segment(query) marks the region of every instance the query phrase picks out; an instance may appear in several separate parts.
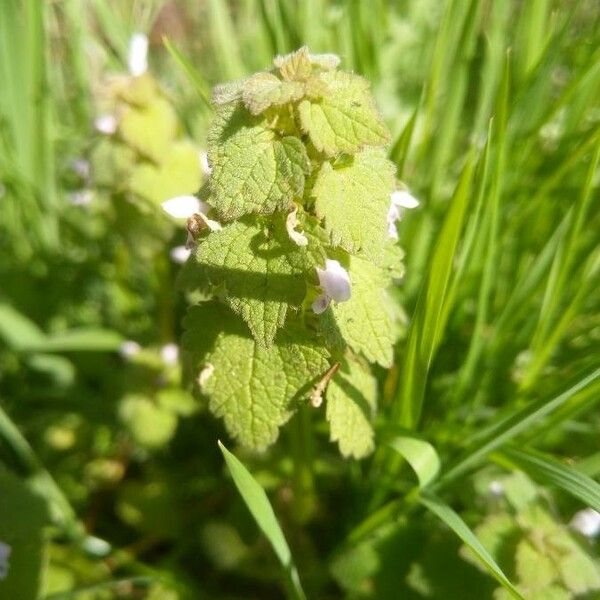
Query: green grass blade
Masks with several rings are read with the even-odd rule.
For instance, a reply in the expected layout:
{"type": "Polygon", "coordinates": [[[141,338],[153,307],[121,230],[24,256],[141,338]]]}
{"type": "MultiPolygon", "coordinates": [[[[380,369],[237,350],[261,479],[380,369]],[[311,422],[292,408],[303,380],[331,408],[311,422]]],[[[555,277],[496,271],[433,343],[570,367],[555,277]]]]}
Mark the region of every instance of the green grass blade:
{"type": "Polygon", "coordinates": [[[534,479],[542,483],[558,487],[600,513],[600,485],[588,476],[574,468],[560,462],[553,458],[532,450],[523,450],[515,448],[508,448],[496,455],[500,464],[519,469],[524,471],[534,479]]]}
{"type": "Polygon", "coordinates": [[[444,485],[455,479],[476,465],[493,451],[521,433],[525,432],[532,426],[545,417],[551,414],[580,392],[597,383],[600,378],[600,367],[561,394],[549,401],[542,399],[523,408],[512,412],[504,419],[494,421],[490,427],[484,429],[478,437],[480,438],[441,476],[438,485],[444,485]]]}
{"type": "Polygon", "coordinates": [[[430,484],[438,475],[440,468],[440,459],[434,447],[428,442],[410,435],[398,435],[386,443],[391,448],[400,454],[410,465],[415,472],[419,481],[419,487],[424,488],[430,484]]]}
{"type": "Polygon", "coordinates": [[[493,558],[481,543],[474,533],[457,513],[449,506],[444,503],[434,496],[430,495],[423,495],[420,499],[421,504],[433,513],[442,521],[466,544],[476,557],[491,575],[515,598],[522,600],[524,599],[500,568],[493,558]]]}
{"type": "Polygon", "coordinates": [[[246,468],[220,441],[219,445],[234,482],[245,503],[259,527],[271,544],[286,573],[289,582],[290,590],[298,600],[305,599],[296,567],[295,567],[289,547],[266,494],[263,489],[246,468]]]}

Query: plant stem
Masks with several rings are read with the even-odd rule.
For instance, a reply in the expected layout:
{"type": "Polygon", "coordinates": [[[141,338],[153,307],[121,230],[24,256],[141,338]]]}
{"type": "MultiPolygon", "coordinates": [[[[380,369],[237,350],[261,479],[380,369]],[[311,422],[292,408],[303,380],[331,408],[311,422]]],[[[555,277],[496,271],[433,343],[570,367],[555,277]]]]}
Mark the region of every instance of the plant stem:
{"type": "Polygon", "coordinates": [[[294,465],[293,488],[293,513],[295,518],[300,524],[309,520],[314,512],[316,504],[312,463],[313,453],[311,429],[311,416],[308,407],[302,406],[291,423],[290,432],[291,453],[294,465]]]}

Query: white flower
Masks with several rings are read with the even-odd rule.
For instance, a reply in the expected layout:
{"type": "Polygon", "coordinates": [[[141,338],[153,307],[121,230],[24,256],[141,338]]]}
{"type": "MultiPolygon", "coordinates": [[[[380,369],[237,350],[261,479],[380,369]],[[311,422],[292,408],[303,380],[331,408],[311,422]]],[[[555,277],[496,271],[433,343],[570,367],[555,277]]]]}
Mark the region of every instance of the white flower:
{"type": "Polygon", "coordinates": [[[94,121],[94,126],[97,131],[103,134],[108,135],[112,135],[117,131],[118,122],[116,116],[112,114],[104,114],[97,117],[94,121]]]}
{"type": "Polygon", "coordinates": [[[204,174],[204,175],[209,176],[212,172],[212,167],[209,165],[208,160],[208,156],[206,151],[202,151],[200,152],[199,153],[199,158],[201,169],[204,174]]]}
{"type": "Polygon", "coordinates": [[[288,235],[293,242],[298,246],[304,247],[308,245],[308,239],[304,234],[297,231],[294,229],[298,226],[297,215],[298,210],[296,206],[289,214],[286,220],[286,228],[288,235]]]}
{"type": "Polygon", "coordinates": [[[191,254],[192,249],[182,245],[175,247],[171,249],[170,253],[170,257],[173,262],[180,264],[182,264],[186,262],[191,254]]]}
{"type": "Polygon", "coordinates": [[[390,196],[390,205],[387,216],[388,232],[389,237],[396,240],[398,239],[398,235],[396,227],[396,222],[401,219],[405,210],[417,208],[420,202],[407,191],[403,190],[395,190],[390,196]]]}
{"type": "Polygon", "coordinates": [[[324,312],[327,308],[332,300],[338,302],[348,301],[351,296],[351,283],[348,271],[336,260],[326,259],[325,269],[316,268],[322,292],[315,300],[312,305],[313,311],[317,314],[324,312]]]}
{"type": "Polygon", "coordinates": [[[186,219],[196,214],[206,210],[207,205],[194,196],[190,195],[184,195],[171,198],[161,203],[161,206],[164,211],[172,217],[178,219],[186,219]]]}
{"type": "Polygon", "coordinates": [[[121,356],[125,359],[129,359],[138,354],[141,350],[140,344],[136,342],[131,340],[127,340],[121,344],[119,352],[121,356]]]}
{"type": "Polygon", "coordinates": [[[161,348],[160,353],[162,359],[165,364],[171,366],[176,365],[178,360],[179,354],[179,347],[174,343],[168,343],[161,348]]]}
{"type": "Polygon", "coordinates": [[[88,189],[83,189],[69,194],[69,200],[72,205],[77,206],[87,206],[92,202],[93,198],[93,192],[88,189]]]}
{"type": "Polygon", "coordinates": [[[142,75],[147,71],[148,63],[147,64],[148,44],[148,39],[146,35],[138,32],[139,33],[134,33],[130,39],[127,61],[130,74],[135,77],[142,75]]]}
{"type": "Polygon", "coordinates": [[[8,560],[12,552],[11,546],[1,541],[0,542],[0,580],[5,579],[8,573],[9,567],[8,560]]]}
{"type": "Polygon", "coordinates": [[[504,486],[501,481],[496,480],[492,480],[489,484],[488,488],[491,495],[497,497],[501,497],[504,493],[504,486]]]}
{"type": "Polygon", "coordinates": [[[576,513],[573,517],[569,525],[575,530],[587,537],[594,538],[600,535],[600,513],[591,508],[586,508],[576,513]]]}

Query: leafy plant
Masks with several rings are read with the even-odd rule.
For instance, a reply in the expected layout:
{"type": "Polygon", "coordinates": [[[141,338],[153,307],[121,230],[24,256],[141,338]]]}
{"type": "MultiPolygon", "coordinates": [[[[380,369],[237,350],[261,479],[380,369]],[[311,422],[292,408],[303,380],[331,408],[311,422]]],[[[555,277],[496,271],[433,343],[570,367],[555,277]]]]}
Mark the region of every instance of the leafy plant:
{"type": "Polygon", "coordinates": [[[203,199],[211,213],[192,216],[191,233],[197,246],[186,276],[202,288],[205,298],[215,298],[192,308],[185,320],[184,348],[201,392],[208,396],[211,412],[224,419],[228,431],[244,445],[259,450],[275,442],[280,428],[301,405],[319,407],[325,394],[331,439],[338,442],[342,455],[362,458],[374,449],[371,419],[377,404],[377,385],[368,361],[390,367],[398,313],[386,289],[401,268],[401,251],[389,234],[391,196],[396,187],[395,166],[386,158],[385,146],[390,137],[375,107],[367,82],[360,76],[339,70],[339,58],[333,55],[312,55],[304,46],[299,51],[275,58],[273,70],[214,88],[215,117],[208,133],[208,157],[212,171],[208,186],[203,187],[203,199]],[[221,221],[209,227],[209,216],[221,221]]]}

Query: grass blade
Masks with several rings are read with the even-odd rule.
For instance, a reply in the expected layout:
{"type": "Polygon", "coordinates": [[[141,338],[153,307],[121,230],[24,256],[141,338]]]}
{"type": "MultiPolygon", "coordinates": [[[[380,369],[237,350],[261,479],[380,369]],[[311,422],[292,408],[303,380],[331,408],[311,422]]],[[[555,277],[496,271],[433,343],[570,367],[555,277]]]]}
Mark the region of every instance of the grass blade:
{"type": "Polygon", "coordinates": [[[421,504],[433,513],[441,520],[465,543],[491,575],[515,598],[523,600],[523,598],[506,576],[492,557],[469,527],[453,509],[435,497],[430,495],[423,495],[420,499],[421,504]]]}
{"type": "Polygon", "coordinates": [[[424,488],[432,482],[438,475],[440,468],[440,459],[434,447],[428,442],[410,435],[400,435],[389,441],[387,445],[397,452],[408,462],[415,472],[419,481],[419,487],[424,488]]]}
{"type": "Polygon", "coordinates": [[[572,467],[564,464],[553,458],[532,450],[523,450],[515,448],[509,448],[494,456],[500,464],[519,469],[526,472],[534,479],[546,484],[558,487],[600,513],[600,485],[588,476],[572,467]]]}
{"type": "Polygon", "coordinates": [[[266,494],[262,488],[242,463],[219,441],[219,446],[222,452],[234,482],[245,503],[259,527],[271,544],[286,573],[290,592],[292,597],[299,600],[304,600],[305,596],[301,586],[297,570],[293,562],[291,552],[266,494]]]}

